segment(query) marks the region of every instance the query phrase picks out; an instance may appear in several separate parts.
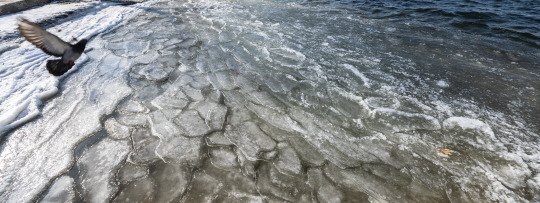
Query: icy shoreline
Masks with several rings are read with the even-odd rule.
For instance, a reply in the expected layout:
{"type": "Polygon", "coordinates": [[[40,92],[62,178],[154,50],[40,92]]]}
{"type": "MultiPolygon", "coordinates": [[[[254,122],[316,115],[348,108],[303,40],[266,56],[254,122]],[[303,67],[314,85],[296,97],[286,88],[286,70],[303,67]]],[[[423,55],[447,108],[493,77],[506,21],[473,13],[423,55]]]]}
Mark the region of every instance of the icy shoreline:
{"type": "MultiPolygon", "coordinates": [[[[41,63],[47,58],[24,44],[8,53],[33,53],[31,58],[14,58],[20,61],[33,61],[19,76],[25,79],[31,73],[48,88],[42,91],[57,94],[42,105],[40,117],[11,131],[0,153],[0,202],[50,201],[75,202],[83,201],[100,202],[152,201],[157,202],[202,202],[206,201],[257,202],[285,201],[296,202],[358,201],[363,202],[413,202],[482,201],[523,202],[540,200],[539,191],[540,150],[534,139],[538,136],[521,117],[508,114],[450,94],[460,87],[460,81],[442,77],[443,71],[456,71],[440,67],[432,72],[430,64],[462,63],[466,66],[487,68],[486,62],[495,67],[505,62],[489,55],[469,56],[467,49],[478,48],[464,40],[433,40],[448,46],[465,46],[466,50],[449,59],[445,49],[421,50],[433,38],[423,39],[419,34],[416,52],[435,57],[411,58],[409,49],[393,49],[417,44],[395,37],[409,26],[391,29],[383,22],[358,18],[355,13],[342,12],[332,7],[276,1],[154,1],[126,7],[112,6],[50,29],[75,30],[78,36],[94,35],[79,68],[59,80],[46,76],[41,63]],[[106,24],[88,28],[98,22],[106,24]]],[[[37,100],[41,89],[34,90],[18,101],[37,100]]]]}
{"type": "MultiPolygon", "coordinates": [[[[128,64],[118,64],[124,71],[111,63],[102,66],[119,73],[109,74],[102,79],[91,74],[75,83],[73,88],[63,89],[60,95],[55,97],[52,102],[46,100],[56,95],[61,81],[66,80],[73,80],[68,77],[78,70],[80,66],[92,66],[86,62],[90,59],[87,54],[83,54],[71,71],[60,77],[55,77],[47,73],[44,68],[45,62],[50,57],[26,41],[19,46],[1,54],[2,71],[1,106],[0,112],[1,118],[1,133],[20,126],[29,121],[39,116],[38,125],[44,119],[52,122],[26,134],[12,133],[6,140],[2,149],[0,169],[3,183],[0,200],[4,202],[25,202],[36,199],[46,186],[50,184],[51,178],[63,173],[73,165],[72,146],[88,137],[93,132],[99,128],[99,118],[111,111],[122,98],[129,94],[129,90],[111,89],[104,87],[95,86],[95,88],[113,91],[108,93],[111,97],[110,104],[105,103],[104,106],[89,106],[87,112],[83,114],[80,106],[87,98],[80,94],[73,105],[71,101],[61,105],[54,101],[61,100],[72,91],[81,91],[79,85],[87,82],[105,85],[109,79],[115,81],[118,74],[125,73],[128,64]],[[80,112],[82,117],[81,124],[77,131],[62,132],[62,125],[69,121],[73,112],[80,112]],[[58,105],[60,112],[53,110],[54,114],[46,113],[42,115],[42,111],[51,112],[50,106],[58,105]],[[54,146],[60,138],[62,146],[54,146]],[[70,139],[61,138],[63,133],[70,139]],[[94,120],[94,125],[85,121],[94,120]],[[36,176],[27,176],[34,173],[36,176]],[[45,105],[41,103],[47,101],[45,105]]],[[[107,5],[111,3],[88,3],[93,6],[104,6],[104,9],[75,19],[53,27],[48,30],[64,39],[77,38],[89,38],[106,32],[129,18],[140,9],[133,7],[107,5]]],[[[57,12],[64,12],[70,9],[77,8],[81,5],[62,7],[47,15],[55,16],[57,12]]],[[[26,11],[19,15],[9,15],[13,22],[19,16],[26,16],[33,11],[26,11]]],[[[94,42],[90,42],[87,47],[92,47],[94,42]]],[[[47,5],[46,7],[55,7],[55,5],[47,5]]]]}
{"type": "MultiPolygon", "coordinates": [[[[19,41],[21,45],[12,45],[16,47],[2,53],[0,73],[2,80],[0,88],[0,134],[4,134],[8,130],[21,125],[40,115],[42,103],[51,97],[57,94],[58,90],[59,81],[78,69],[80,65],[85,63],[88,58],[84,55],[79,59],[73,69],[65,75],[60,77],[55,77],[42,70],[44,70],[45,61],[52,58],[26,41],[19,41]]],[[[0,20],[6,23],[0,31],[0,34],[5,35],[16,32],[16,24],[19,18],[26,18],[29,20],[36,20],[40,21],[49,18],[53,18],[66,12],[78,9],[92,7],[109,7],[92,15],[87,15],[81,18],[52,27],[49,31],[67,41],[73,38],[89,38],[109,30],[124,20],[123,16],[134,10],[134,8],[119,6],[112,6],[107,3],[86,2],[82,3],[58,4],[51,4],[38,8],[22,12],[1,17],[0,20]],[[42,13],[47,10],[49,13],[42,13]]]]}

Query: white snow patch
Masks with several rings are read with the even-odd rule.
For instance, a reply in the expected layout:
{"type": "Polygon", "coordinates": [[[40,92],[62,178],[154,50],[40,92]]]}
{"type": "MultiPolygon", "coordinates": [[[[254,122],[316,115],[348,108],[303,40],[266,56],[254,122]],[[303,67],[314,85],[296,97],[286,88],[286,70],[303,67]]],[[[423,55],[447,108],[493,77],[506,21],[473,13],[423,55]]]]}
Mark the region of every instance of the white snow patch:
{"type": "Polygon", "coordinates": [[[74,179],[68,176],[63,176],[59,178],[58,178],[50,188],[48,192],[45,196],[41,202],[45,203],[62,202],[70,202],[74,201],[75,195],[74,188],[73,190],[74,184],[74,179]]]}
{"type": "Polygon", "coordinates": [[[37,8],[31,9],[8,15],[0,16],[0,22],[2,22],[2,26],[0,26],[0,36],[5,35],[11,33],[17,33],[16,28],[20,18],[24,18],[32,22],[37,22],[57,17],[76,10],[81,9],[89,8],[99,3],[96,1],[90,1],[86,2],[54,3],[48,4],[37,8]]]}
{"type": "MultiPolygon", "coordinates": [[[[0,60],[0,79],[3,83],[0,83],[0,135],[12,128],[18,126],[40,115],[41,111],[41,105],[43,101],[55,95],[58,91],[59,79],[65,77],[82,65],[88,58],[84,53],[70,71],[62,76],[58,77],[53,76],[45,70],[46,60],[54,59],[26,41],[16,48],[2,53],[0,60]]],[[[78,19],[60,24],[49,29],[50,32],[57,35],[62,39],[67,40],[75,37],[79,39],[88,38],[92,36],[103,32],[112,28],[122,21],[125,15],[138,9],[133,7],[116,6],[110,6],[96,13],[90,14],[78,19]],[[59,30],[69,30],[69,32],[56,32],[59,30]]],[[[64,4],[52,4],[50,8],[50,12],[45,14],[38,14],[41,10],[36,11],[32,10],[28,11],[28,16],[44,16],[51,15],[64,9],[77,9],[78,4],[68,7],[64,7],[64,4]],[[59,6],[58,10],[54,5],[59,6]]],[[[21,15],[7,15],[11,18],[0,17],[2,24],[2,29],[9,30],[15,29],[17,17],[21,17],[21,15]]],[[[83,5],[95,5],[87,3],[83,5]]],[[[30,21],[35,19],[28,18],[30,21]]]]}

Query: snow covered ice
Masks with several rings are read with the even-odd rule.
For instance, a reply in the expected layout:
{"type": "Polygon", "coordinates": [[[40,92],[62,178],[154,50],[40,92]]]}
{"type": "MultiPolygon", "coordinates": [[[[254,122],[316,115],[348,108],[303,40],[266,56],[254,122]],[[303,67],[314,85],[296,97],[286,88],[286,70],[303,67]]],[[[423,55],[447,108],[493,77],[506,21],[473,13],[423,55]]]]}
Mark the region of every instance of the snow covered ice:
{"type": "MultiPolygon", "coordinates": [[[[539,111],[536,98],[527,97],[539,93],[537,81],[516,82],[525,91],[480,95],[481,91],[459,92],[473,83],[462,73],[453,74],[451,70],[422,70],[426,64],[460,63],[468,67],[503,67],[508,61],[485,54],[478,54],[473,58],[464,50],[459,62],[447,57],[446,49],[416,50],[426,57],[411,56],[411,43],[434,43],[421,37],[402,40],[395,33],[400,30],[421,36],[412,26],[395,27],[391,22],[363,18],[332,3],[261,0],[221,1],[150,1],[129,5],[101,2],[46,5],[59,11],[28,19],[37,21],[51,19],[46,28],[64,39],[92,36],[77,66],[61,77],[53,77],[44,70],[44,63],[49,57],[22,39],[14,30],[17,16],[38,12],[31,10],[0,18],[10,24],[0,32],[0,145],[0,202],[342,202],[540,202],[540,146],[538,142],[538,118],[529,116],[539,111]],[[68,20],[54,19],[71,10],[82,11],[68,20]],[[512,98],[507,107],[492,103],[492,98],[512,98]],[[449,149],[451,155],[442,154],[441,149],[449,149]]],[[[436,41],[454,48],[481,49],[479,45],[442,35],[455,41],[436,41]]],[[[486,74],[494,81],[501,79],[499,74],[473,72],[469,74],[486,74]]],[[[420,32],[440,32],[431,28],[420,32]]],[[[475,88],[485,87],[480,83],[475,88]]]]}

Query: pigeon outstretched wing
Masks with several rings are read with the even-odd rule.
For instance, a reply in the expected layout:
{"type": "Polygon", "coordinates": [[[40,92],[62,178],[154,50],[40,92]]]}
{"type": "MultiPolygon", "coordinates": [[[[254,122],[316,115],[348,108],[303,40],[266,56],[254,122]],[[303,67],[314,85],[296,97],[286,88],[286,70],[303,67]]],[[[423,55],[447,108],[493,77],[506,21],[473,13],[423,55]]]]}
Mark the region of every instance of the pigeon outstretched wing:
{"type": "Polygon", "coordinates": [[[39,26],[38,25],[24,19],[23,18],[19,24],[18,29],[23,36],[30,42],[42,50],[46,53],[50,55],[61,57],[65,52],[71,48],[70,44],[62,40],[56,36],[48,32],[44,29],[39,26]]]}

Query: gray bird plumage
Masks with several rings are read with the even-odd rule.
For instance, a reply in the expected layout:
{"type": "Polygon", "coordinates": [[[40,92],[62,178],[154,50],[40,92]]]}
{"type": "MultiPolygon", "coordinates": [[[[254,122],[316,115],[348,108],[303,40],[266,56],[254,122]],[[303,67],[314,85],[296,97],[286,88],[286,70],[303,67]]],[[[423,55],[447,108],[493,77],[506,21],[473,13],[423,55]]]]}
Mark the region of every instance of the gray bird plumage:
{"type": "Polygon", "coordinates": [[[52,75],[59,76],[63,74],[73,67],[74,61],[78,59],[84,50],[87,42],[86,38],[73,45],[72,45],[62,40],[53,34],[50,33],[36,24],[29,21],[23,18],[19,24],[18,29],[23,36],[31,43],[46,53],[53,56],[62,57],[62,59],[56,60],[47,60],[47,69],[52,75]]]}

